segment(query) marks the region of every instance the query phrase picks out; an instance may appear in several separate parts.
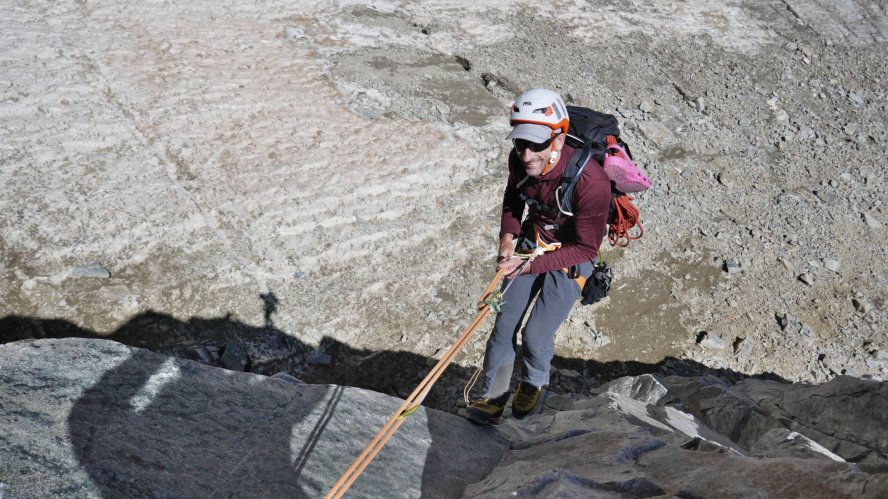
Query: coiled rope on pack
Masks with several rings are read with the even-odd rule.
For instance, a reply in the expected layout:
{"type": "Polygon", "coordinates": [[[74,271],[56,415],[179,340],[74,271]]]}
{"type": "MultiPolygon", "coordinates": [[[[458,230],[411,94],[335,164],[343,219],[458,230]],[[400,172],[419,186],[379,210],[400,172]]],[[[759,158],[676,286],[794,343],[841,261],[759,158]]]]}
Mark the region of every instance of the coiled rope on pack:
{"type": "Polygon", "coordinates": [[[498,307],[497,300],[501,300],[501,294],[495,297],[494,289],[505,274],[504,269],[500,269],[485,289],[477,305],[479,312],[475,318],[443,356],[380,430],[373,439],[333,486],[324,498],[328,499],[341,498],[342,496],[384,446],[407,417],[417,410],[435,383],[447,367],[468,342],[472,335],[490,313],[493,307],[498,307]]]}
{"type": "Polygon", "coordinates": [[[639,239],[643,236],[644,231],[639,219],[639,210],[630,202],[635,199],[625,194],[622,194],[614,198],[615,216],[615,221],[608,226],[608,240],[611,246],[622,247],[627,247],[631,241],[639,239]],[[638,230],[637,236],[629,233],[630,229],[637,226],[638,230]]]}

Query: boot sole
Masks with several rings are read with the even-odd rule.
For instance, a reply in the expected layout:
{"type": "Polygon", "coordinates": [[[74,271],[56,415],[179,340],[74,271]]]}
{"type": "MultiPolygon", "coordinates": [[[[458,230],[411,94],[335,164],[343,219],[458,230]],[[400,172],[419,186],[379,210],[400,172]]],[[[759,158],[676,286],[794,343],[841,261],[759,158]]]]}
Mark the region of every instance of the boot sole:
{"type": "Polygon", "coordinates": [[[466,417],[467,420],[474,424],[479,425],[499,425],[501,421],[502,417],[503,416],[491,417],[485,414],[483,415],[476,415],[469,413],[466,417]]]}

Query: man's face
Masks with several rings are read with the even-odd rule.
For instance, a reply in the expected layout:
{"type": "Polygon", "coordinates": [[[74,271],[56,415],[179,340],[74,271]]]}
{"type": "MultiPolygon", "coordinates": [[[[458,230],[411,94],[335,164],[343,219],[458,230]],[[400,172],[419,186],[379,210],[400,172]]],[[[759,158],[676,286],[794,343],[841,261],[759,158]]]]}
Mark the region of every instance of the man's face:
{"type": "Polygon", "coordinates": [[[540,177],[551,159],[552,152],[560,152],[564,142],[563,134],[542,143],[535,143],[520,139],[516,139],[513,141],[516,153],[524,168],[527,174],[532,177],[540,177]]]}

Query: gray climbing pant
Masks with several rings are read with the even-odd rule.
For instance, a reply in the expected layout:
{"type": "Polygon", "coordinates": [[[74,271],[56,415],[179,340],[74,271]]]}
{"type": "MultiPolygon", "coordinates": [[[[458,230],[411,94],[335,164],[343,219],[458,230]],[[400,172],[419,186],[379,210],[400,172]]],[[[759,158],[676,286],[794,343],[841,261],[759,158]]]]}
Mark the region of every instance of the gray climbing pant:
{"type": "MultiPolygon", "coordinates": [[[[524,274],[516,277],[504,296],[504,300],[487,343],[483,368],[486,381],[486,391],[484,397],[495,398],[509,391],[515,357],[518,349],[517,340],[520,326],[534,298],[537,298],[526,324],[521,331],[521,349],[523,365],[522,381],[541,387],[548,384],[550,363],[554,354],[554,341],[556,332],[568,315],[580,295],[579,285],[562,270],[555,270],[538,275],[524,274]]],[[[579,265],[579,272],[587,277],[591,274],[594,264],[587,262],[579,265]]],[[[504,289],[508,281],[503,283],[504,289]]]]}

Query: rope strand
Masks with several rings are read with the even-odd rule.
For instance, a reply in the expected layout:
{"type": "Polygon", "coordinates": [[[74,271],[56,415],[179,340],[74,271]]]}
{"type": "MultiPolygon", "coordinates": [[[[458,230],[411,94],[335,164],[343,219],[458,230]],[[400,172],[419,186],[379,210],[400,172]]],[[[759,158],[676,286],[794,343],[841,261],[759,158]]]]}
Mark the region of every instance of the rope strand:
{"type": "Polygon", "coordinates": [[[368,445],[343,474],[326,495],[325,499],[339,499],[345,493],[362,472],[385,445],[405,419],[417,409],[443,372],[470,339],[472,335],[490,313],[490,306],[483,302],[493,290],[504,275],[504,270],[500,269],[485,290],[479,302],[480,312],[469,326],[410,395],[401,405],[368,445]]]}

